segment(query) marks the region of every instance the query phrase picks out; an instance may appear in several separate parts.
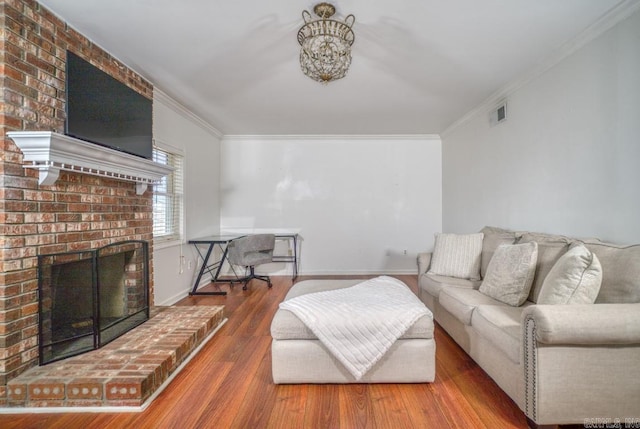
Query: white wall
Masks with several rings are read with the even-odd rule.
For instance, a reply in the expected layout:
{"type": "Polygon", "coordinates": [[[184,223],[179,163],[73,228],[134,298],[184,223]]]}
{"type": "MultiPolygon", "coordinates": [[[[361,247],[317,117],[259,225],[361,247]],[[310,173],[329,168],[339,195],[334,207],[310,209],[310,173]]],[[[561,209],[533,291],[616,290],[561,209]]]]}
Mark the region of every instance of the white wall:
{"type": "Polygon", "coordinates": [[[508,121],[490,128],[487,112],[482,112],[443,136],[443,226],[445,231],[454,232],[478,231],[483,225],[491,225],[580,236],[593,236],[625,243],[640,241],[640,13],[635,13],[508,97],[508,121]]]}
{"type": "MultiPolygon", "coordinates": [[[[219,231],[220,218],[219,189],[220,165],[220,139],[212,129],[161,92],[157,91],[154,95],[154,139],[182,150],[185,157],[185,211],[184,236],[188,239],[213,234],[219,231]]],[[[195,279],[196,255],[192,246],[185,243],[174,243],[168,247],[161,244],[154,244],[154,261],[155,305],[169,305],[186,296],[195,279]]]]}
{"type": "Polygon", "coordinates": [[[221,207],[221,228],[300,228],[303,239],[301,265],[301,274],[416,273],[416,254],[433,246],[433,233],[441,231],[441,144],[438,137],[353,137],[349,138],[329,137],[224,137],[222,144],[221,207]]]}

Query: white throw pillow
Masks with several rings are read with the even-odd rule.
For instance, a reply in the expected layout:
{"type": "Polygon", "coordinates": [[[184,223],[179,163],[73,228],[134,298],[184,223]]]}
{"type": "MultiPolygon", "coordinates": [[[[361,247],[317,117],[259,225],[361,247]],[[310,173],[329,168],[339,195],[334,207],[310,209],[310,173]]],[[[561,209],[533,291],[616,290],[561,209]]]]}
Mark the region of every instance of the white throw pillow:
{"type": "Polygon", "coordinates": [[[538,299],[537,304],[593,304],[600,290],[602,279],[602,267],[596,255],[580,244],[569,249],[565,254],[561,256],[551,269],[544,281],[538,299]]]}
{"type": "Polygon", "coordinates": [[[455,234],[442,233],[436,234],[434,250],[430,267],[429,273],[438,275],[465,279],[476,280],[480,280],[480,273],[482,246],[484,234],[480,233],[468,234],[455,234]]]}
{"type": "Polygon", "coordinates": [[[537,257],[537,242],[511,245],[503,244],[498,247],[489,263],[485,277],[479,288],[480,292],[497,300],[513,306],[520,306],[526,301],[534,279],[537,257]]]}

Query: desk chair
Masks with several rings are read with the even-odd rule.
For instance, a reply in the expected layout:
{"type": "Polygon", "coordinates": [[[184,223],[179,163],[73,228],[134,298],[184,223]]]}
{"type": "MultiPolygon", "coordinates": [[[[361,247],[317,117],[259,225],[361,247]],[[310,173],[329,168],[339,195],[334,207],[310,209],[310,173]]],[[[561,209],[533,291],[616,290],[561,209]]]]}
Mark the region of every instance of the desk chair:
{"type": "Polygon", "coordinates": [[[250,275],[236,280],[243,282],[243,290],[247,290],[247,283],[253,279],[261,280],[267,282],[269,288],[273,287],[268,276],[255,275],[255,266],[272,262],[273,254],[275,243],[275,236],[272,234],[255,234],[232,240],[229,244],[227,257],[230,264],[245,267],[245,274],[247,267],[250,271],[250,275]]]}

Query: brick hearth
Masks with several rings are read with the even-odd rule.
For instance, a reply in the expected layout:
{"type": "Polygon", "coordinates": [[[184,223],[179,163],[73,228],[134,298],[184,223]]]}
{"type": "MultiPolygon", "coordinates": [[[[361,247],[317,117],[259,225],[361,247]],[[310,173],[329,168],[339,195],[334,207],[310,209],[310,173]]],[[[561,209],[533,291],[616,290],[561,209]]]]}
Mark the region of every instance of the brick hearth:
{"type": "Polygon", "coordinates": [[[29,370],[8,383],[8,407],[67,407],[140,406],[163,384],[180,365],[223,321],[223,306],[177,306],[154,308],[155,317],[100,349],[29,370]]]}

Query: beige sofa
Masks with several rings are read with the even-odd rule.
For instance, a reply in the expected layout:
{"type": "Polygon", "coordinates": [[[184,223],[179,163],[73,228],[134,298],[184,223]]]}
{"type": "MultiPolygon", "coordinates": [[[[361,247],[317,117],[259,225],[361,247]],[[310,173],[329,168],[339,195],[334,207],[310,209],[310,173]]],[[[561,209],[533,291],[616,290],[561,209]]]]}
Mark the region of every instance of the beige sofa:
{"type": "Polygon", "coordinates": [[[619,419],[624,424],[625,418],[640,419],[640,245],[620,246],[602,242],[596,239],[578,240],[563,236],[513,231],[485,226],[483,234],[479,277],[485,278],[493,254],[500,244],[537,243],[537,259],[533,283],[526,301],[521,306],[511,306],[480,292],[482,281],[444,276],[430,273],[433,253],[422,253],[418,257],[420,298],[433,313],[436,321],[497,383],[524,412],[531,426],[593,422],[619,419]],[[594,304],[537,305],[544,279],[562,255],[577,244],[583,244],[600,261],[602,282],[594,304]]]}

